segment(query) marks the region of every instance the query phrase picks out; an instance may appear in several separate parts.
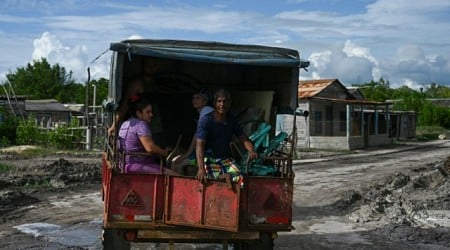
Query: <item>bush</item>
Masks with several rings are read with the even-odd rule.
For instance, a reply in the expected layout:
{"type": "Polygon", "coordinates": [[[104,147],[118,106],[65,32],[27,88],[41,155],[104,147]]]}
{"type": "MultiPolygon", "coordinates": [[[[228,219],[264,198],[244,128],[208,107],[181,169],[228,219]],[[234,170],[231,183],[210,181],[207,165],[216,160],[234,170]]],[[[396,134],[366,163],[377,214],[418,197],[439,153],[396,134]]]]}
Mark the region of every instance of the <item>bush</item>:
{"type": "Polygon", "coordinates": [[[0,134],[2,135],[0,138],[0,147],[3,147],[15,144],[16,142],[16,129],[18,125],[19,121],[18,118],[14,117],[15,116],[4,115],[0,121],[0,134]]]}
{"type": "Polygon", "coordinates": [[[420,126],[416,128],[416,136],[417,140],[422,141],[424,141],[437,140],[439,135],[442,134],[444,134],[448,136],[448,131],[444,128],[440,126],[420,126]]]}
{"type": "Polygon", "coordinates": [[[12,167],[8,165],[1,163],[0,164],[0,173],[8,172],[12,167]]]}
{"type": "Polygon", "coordinates": [[[73,119],[69,125],[61,125],[52,130],[47,133],[49,145],[52,147],[62,149],[74,149],[77,144],[83,139],[83,131],[81,130],[73,129],[79,126],[78,121],[73,119]]]}
{"type": "MultiPolygon", "coordinates": [[[[27,120],[22,120],[20,121],[16,131],[17,138],[16,140],[16,144],[21,145],[42,145],[43,140],[44,138],[40,131],[35,122],[35,119],[33,115],[30,115],[27,120]]],[[[45,144],[43,145],[43,146],[47,145],[45,144]]]]}
{"type": "Polygon", "coordinates": [[[83,130],[76,129],[79,125],[76,119],[72,120],[69,125],[62,124],[53,129],[41,129],[36,125],[34,117],[30,116],[27,120],[20,121],[16,131],[17,137],[17,144],[22,145],[36,145],[45,147],[49,147],[59,149],[74,149],[78,142],[83,141],[83,130]]]}

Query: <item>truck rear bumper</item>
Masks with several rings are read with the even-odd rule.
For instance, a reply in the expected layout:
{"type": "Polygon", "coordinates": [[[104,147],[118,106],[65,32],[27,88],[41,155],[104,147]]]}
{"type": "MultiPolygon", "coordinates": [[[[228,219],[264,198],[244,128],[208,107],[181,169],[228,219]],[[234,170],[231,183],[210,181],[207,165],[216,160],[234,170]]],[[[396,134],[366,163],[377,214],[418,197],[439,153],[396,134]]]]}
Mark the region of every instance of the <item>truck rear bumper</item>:
{"type": "Polygon", "coordinates": [[[168,231],[160,230],[138,230],[136,241],[151,241],[158,240],[163,241],[172,240],[190,242],[194,242],[200,240],[204,242],[218,242],[224,240],[232,241],[234,240],[238,241],[243,240],[257,240],[260,236],[260,232],[241,232],[237,233],[221,231],[211,230],[172,230],[168,231]]]}

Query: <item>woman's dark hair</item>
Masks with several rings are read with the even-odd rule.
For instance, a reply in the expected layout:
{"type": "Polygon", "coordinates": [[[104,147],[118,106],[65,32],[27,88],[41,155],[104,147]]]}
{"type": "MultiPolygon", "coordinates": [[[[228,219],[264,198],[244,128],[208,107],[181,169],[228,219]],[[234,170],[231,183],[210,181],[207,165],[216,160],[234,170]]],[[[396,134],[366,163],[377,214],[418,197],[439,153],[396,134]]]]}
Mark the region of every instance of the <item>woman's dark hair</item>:
{"type": "Polygon", "coordinates": [[[139,94],[140,95],[134,95],[130,97],[127,101],[128,102],[129,112],[130,116],[135,117],[136,117],[136,115],[137,111],[141,111],[149,105],[151,105],[151,101],[147,98],[146,99],[143,95],[139,94]]]}

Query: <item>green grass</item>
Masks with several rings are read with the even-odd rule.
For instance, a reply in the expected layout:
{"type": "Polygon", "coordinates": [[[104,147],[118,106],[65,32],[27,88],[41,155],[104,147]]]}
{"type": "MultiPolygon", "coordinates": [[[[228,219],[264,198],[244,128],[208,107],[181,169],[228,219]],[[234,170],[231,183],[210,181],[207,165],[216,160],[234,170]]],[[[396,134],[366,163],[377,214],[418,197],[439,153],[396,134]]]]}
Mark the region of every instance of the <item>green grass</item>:
{"type": "Polygon", "coordinates": [[[49,181],[42,181],[44,182],[34,183],[29,183],[24,185],[20,187],[22,191],[23,190],[27,190],[40,189],[44,188],[44,189],[53,187],[49,181]]]}
{"type": "Polygon", "coordinates": [[[0,173],[9,172],[7,171],[11,170],[12,167],[8,165],[1,163],[0,164],[0,173]]]}
{"type": "Polygon", "coordinates": [[[439,135],[442,134],[447,135],[445,136],[449,137],[449,131],[446,129],[442,127],[438,126],[420,126],[416,128],[416,136],[418,141],[424,141],[437,140],[439,135]]]}

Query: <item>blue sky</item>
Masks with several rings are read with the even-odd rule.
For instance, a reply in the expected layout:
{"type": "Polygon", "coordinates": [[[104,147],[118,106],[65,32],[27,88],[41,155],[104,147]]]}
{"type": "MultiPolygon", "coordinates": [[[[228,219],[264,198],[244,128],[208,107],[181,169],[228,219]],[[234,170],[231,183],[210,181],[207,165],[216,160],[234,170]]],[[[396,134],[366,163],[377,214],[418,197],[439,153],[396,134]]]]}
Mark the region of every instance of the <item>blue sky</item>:
{"type": "Polygon", "coordinates": [[[0,83],[4,82],[7,73],[43,57],[53,64],[57,63],[72,71],[77,81],[82,82],[87,79],[86,69],[90,66],[92,78],[108,77],[109,51],[93,62],[98,55],[109,49],[109,43],[132,38],[203,40],[235,43],[268,45],[291,48],[299,51],[302,59],[312,62],[308,72],[301,71],[300,79],[337,78],[347,86],[383,78],[389,81],[392,87],[408,86],[414,88],[425,87],[432,82],[450,86],[450,0],[421,1],[413,0],[255,0],[192,1],[182,0],[127,1],[111,0],[106,1],[72,0],[3,0],[0,5],[0,83]]]}

